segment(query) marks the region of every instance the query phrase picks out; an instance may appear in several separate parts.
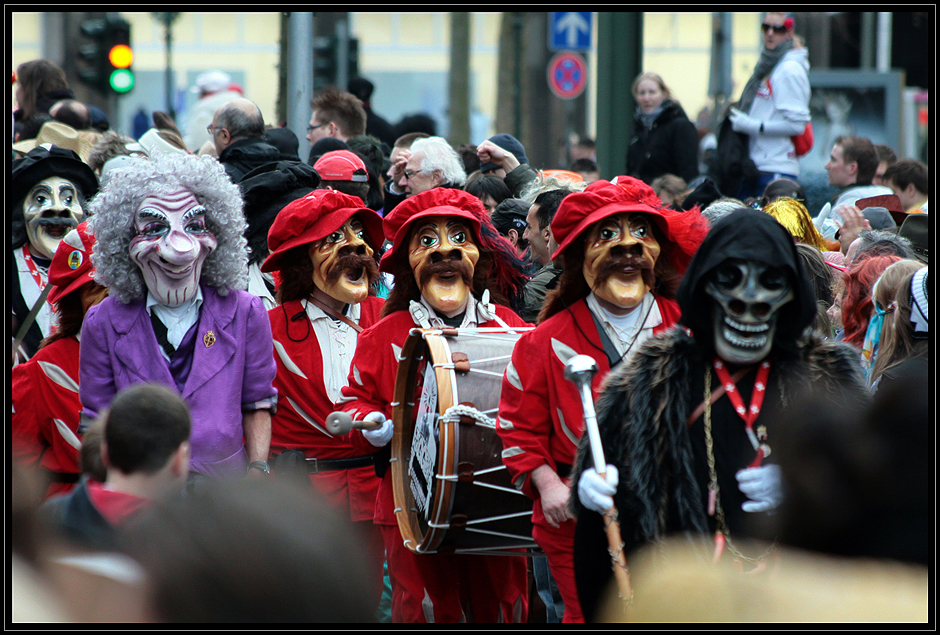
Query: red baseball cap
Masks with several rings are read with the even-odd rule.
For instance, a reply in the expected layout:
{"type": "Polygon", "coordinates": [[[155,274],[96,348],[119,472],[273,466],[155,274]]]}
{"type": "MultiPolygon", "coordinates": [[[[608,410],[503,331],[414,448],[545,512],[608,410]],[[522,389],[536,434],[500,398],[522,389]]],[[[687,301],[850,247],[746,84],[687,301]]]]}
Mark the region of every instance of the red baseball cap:
{"type": "Polygon", "coordinates": [[[571,193],[563,198],[551,223],[552,234],[559,246],[551,258],[555,259],[589,227],[598,221],[611,215],[627,212],[649,214],[665,236],[670,236],[669,223],[665,211],[659,208],[662,204],[650,186],[639,180],[631,177],[619,176],[615,183],[599,180],[587,186],[584,191],[571,193]]]}
{"type": "Polygon", "coordinates": [[[94,280],[95,270],[91,261],[91,256],[95,238],[84,221],[67,233],[59,243],[50,265],[48,273],[48,283],[53,285],[48,297],[50,302],[56,303],[62,298],[77,290],[85,284],[94,280]]]}
{"type": "Polygon", "coordinates": [[[323,154],[314,164],[314,168],[322,180],[329,181],[339,181],[368,182],[368,172],[365,164],[360,157],[348,150],[334,150],[323,154]]]}
{"type": "Polygon", "coordinates": [[[437,187],[407,198],[384,217],[385,236],[394,242],[380,260],[380,271],[392,272],[392,262],[403,252],[407,250],[407,245],[403,245],[411,225],[418,219],[434,216],[460,217],[468,220],[474,233],[475,242],[480,245],[481,224],[485,222],[492,224],[488,213],[479,198],[465,191],[451,188],[437,187]]]}
{"type": "Polygon", "coordinates": [[[381,246],[384,240],[381,217],[374,211],[365,207],[360,198],[333,190],[315,190],[309,194],[290,203],[279,212],[271,226],[268,235],[268,247],[272,251],[260,267],[263,272],[278,270],[282,257],[293,248],[320,240],[339,228],[351,217],[356,216],[362,221],[366,236],[366,241],[375,251],[381,246]]]}

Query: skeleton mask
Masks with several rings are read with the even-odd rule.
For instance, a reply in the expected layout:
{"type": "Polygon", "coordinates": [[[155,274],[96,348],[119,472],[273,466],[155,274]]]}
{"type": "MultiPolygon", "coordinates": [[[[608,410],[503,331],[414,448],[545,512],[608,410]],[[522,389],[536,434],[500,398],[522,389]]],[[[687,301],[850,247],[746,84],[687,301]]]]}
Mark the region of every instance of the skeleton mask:
{"type": "Polygon", "coordinates": [[[771,350],[779,309],[794,298],[793,284],[786,269],[749,261],[727,260],[716,268],[705,285],[705,290],[715,301],[713,308],[715,350],[719,357],[728,362],[740,364],[755,363],[765,358],[771,350]]]}
{"type": "Polygon", "coordinates": [[[364,240],[364,231],[362,222],[356,218],[351,218],[327,237],[312,244],[308,251],[314,267],[313,279],[316,286],[328,295],[347,304],[356,304],[363,301],[368,295],[369,286],[372,281],[368,265],[372,262],[373,250],[364,240]]]}
{"type": "Polygon", "coordinates": [[[481,256],[468,223],[462,219],[442,216],[423,220],[413,233],[409,243],[409,262],[424,298],[439,312],[448,316],[459,315],[465,308],[470,297],[474,267],[481,256]]]}
{"type": "Polygon", "coordinates": [[[58,244],[65,235],[83,220],[84,214],[76,189],[72,182],[63,178],[54,176],[43,180],[32,187],[23,203],[23,212],[26,225],[26,234],[32,253],[43,258],[51,259],[55,253],[58,244]]]}

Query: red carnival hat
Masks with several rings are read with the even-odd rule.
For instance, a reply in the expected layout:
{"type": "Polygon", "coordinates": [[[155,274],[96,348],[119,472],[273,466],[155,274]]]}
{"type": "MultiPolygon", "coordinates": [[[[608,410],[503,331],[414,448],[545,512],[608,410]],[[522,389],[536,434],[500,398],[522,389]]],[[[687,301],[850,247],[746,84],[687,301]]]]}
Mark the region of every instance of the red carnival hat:
{"type": "Polygon", "coordinates": [[[352,216],[357,215],[362,220],[366,236],[366,241],[375,251],[383,244],[382,222],[381,217],[374,211],[365,207],[361,198],[332,190],[315,190],[309,194],[290,203],[279,212],[271,226],[268,235],[268,247],[272,251],[260,267],[263,272],[278,270],[281,258],[293,248],[320,240],[339,228],[352,216]]]}
{"type": "MultiPolygon", "coordinates": [[[[388,272],[392,271],[392,263],[408,246],[403,244],[410,227],[417,219],[434,216],[456,216],[468,220],[474,233],[475,240],[480,246],[481,238],[481,223],[493,223],[479,198],[465,191],[451,188],[437,187],[407,198],[384,217],[385,236],[394,243],[383,256],[380,263],[380,270],[388,272]]],[[[494,227],[493,234],[497,233],[494,227]]]]}
{"type": "Polygon", "coordinates": [[[72,293],[85,284],[94,280],[95,270],[91,261],[91,256],[95,238],[84,221],[67,233],[59,243],[50,265],[48,273],[48,283],[53,286],[48,296],[49,302],[56,303],[62,298],[72,293]]]}
{"type": "Polygon", "coordinates": [[[587,186],[583,192],[575,192],[564,197],[551,224],[552,233],[559,246],[552,256],[553,261],[593,224],[609,216],[623,212],[642,213],[649,215],[666,237],[678,250],[671,249],[664,245],[664,251],[669,251],[679,270],[683,272],[707,232],[707,226],[698,209],[679,212],[662,208],[662,203],[650,186],[638,179],[626,176],[618,176],[615,183],[599,180],[587,186]]]}

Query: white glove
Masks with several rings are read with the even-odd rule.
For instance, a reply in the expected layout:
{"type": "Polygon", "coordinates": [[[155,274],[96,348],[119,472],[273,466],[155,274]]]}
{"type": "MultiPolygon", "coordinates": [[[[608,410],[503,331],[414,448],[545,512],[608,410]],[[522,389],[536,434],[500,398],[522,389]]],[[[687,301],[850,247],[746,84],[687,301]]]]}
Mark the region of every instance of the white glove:
{"type": "Polygon", "coordinates": [[[752,135],[757,135],[760,131],[761,121],[751,116],[736,108],[731,108],[729,117],[732,125],[732,129],[736,132],[752,135]]]}
{"type": "Polygon", "coordinates": [[[613,499],[619,479],[618,471],[615,466],[608,464],[606,467],[605,478],[601,477],[593,467],[582,472],[578,485],[578,495],[583,505],[590,510],[603,514],[613,506],[613,499]]]}
{"type": "Polygon", "coordinates": [[[768,464],[759,467],[740,470],[736,474],[740,491],[750,499],[742,504],[742,509],[746,512],[762,512],[774,510],[781,502],[783,497],[781,472],[779,466],[774,464],[768,464]]]}
{"type": "Polygon", "coordinates": [[[374,411],[365,416],[363,420],[383,424],[382,426],[373,430],[363,430],[363,435],[369,443],[376,447],[384,447],[392,438],[394,431],[392,420],[386,418],[382,412],[374,411]]]}

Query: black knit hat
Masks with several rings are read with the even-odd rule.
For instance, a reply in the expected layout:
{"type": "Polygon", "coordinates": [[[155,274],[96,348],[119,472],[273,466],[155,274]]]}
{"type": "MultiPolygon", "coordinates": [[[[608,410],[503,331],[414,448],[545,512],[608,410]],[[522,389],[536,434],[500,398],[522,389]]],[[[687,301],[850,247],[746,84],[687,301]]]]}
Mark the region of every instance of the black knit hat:
{"type": "Polygon", "coordinates": [[[34,185],[52,176],[58,176],[69,180],[81,190],[81,195],[87,200],[97,193],[99,186],[97,177],[89,166],[81,160],[78,154],[71,150],[52,145],[48,150],[41,145],[32,150],[24,157],[13,162],[12,167],[12,180],[8,195],[8,207],[12,210],[15,205],[26,196],[34,185]]]}
{"type": "Polygon", "coordinates": [[[492,213],[491,218],[494,225],[501,235],[507,236],[510,229],[516,229],[521,238],[527,224],[526,218],[530,204],[522,199],[509,198],[504,200],[498,204],[492,213]]]}
{"type": "MultiPolygon", "coordinates": [[[[520,164],[528,164],[528,160],[523,145],[513,136],[505,133],[502,133],[491,136],[488,140],[501,148],[513,154],[520,164]]],[[[495,164],[491,162],[481,164],[480,169],[484,174],[499,167],[495,164]]]]}

